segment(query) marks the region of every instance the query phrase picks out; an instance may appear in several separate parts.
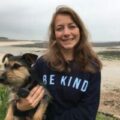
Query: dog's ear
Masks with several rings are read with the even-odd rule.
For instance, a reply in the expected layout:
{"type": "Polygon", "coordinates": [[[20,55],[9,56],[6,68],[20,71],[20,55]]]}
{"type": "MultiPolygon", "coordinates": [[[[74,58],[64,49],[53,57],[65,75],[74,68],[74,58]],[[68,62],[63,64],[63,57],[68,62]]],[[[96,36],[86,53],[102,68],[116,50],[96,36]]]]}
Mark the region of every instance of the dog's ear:
{"type": "Polygon", "coordinates": [[[23,53],[22,59],[24,59],[26,63],[30,66],[33,64],[34,64],[38,57],[38,55],[30,53],[25,53],[24,55],[23,53]]]}
{"type": "Polygon", "coordinates": [[[9,53],[8,53],[4,55],[2,59],[2,63],[4,63],[7,57],[8,61],[10,57],[13,57],[13,55],[9,53]]]}

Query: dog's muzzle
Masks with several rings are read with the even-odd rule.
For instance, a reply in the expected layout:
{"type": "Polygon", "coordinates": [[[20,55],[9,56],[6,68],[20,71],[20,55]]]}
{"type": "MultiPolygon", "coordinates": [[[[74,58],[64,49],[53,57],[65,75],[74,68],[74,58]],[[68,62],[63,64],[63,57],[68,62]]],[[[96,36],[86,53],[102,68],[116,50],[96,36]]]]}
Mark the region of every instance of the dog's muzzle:
{"type": "Polygon", "coordinates": [[[3,78],[5,77],[0,77],[0,83],[3,83],[5,79],[3,78]]]}
{"type": "Polygon", "coordinates": [[[0,71],[0,83],[4,83],[5,81],[5,76],[2,74],[5,72],[0,71]]]}

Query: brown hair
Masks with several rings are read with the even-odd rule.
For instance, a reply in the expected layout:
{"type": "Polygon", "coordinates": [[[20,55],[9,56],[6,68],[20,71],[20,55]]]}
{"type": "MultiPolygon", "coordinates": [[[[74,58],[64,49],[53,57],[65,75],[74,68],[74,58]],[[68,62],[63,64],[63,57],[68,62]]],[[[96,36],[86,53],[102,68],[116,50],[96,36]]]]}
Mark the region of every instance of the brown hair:
{"type": "Polygon", "coordinates": [[[65,15],[69,15],[78,27],[80,31],[81,36],[79,41],[75,48],[74,49],[74,60],[81,66],[79,66],[81,71],[88,72],[95,72],[97,67],[99,71],[101,69],[102,65],[96,54],[92,49],[92,47],[90,43],[88,42],[89,40],[89,34],[84,24],[81,19],[76,13],[75,11],[70,8],[66,6],[61,6],[59,7],[58,7],[53,15],[52,20],[49,27],[49,48],[48,53],[43,56],[43,57],[51,66],[53,68],[56,70],[60,71],[64,71],[68,68],[66,68],[66,63],[65,59],[64,59],[62,54],[59,49],[58,45],[56,44],[55,33],[55,20],[57,15],[61,14],[65,15]]]}

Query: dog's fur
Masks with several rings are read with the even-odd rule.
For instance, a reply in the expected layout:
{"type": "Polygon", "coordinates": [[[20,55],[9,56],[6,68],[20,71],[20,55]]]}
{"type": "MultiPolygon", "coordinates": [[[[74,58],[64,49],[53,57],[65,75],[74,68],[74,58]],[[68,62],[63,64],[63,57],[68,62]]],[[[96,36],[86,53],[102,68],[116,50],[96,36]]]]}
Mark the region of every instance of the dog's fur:
{"type": "Polygon", "coordinates": [[[38,56],[34,54],[29,53],[25,53],[25,54],[19,56],[15,56],[11,54],[7,54],[3,57],[2,61],[4,65],[4,69],[5,68],[0,75],[0,83],[1,83],[8,86],[10,89],[10,95],[9,104],[7,112],[5,119],[6,120],[27,120],[28,117],[29,119],[30,120],[43,120],[44,115],[49,102],[51,99],[51,97],[48,91],[45,88],[45,95],[41,101],[40,102],[36,109],[32,114],[28,112],[27,116],[22,117],[14,116],[15,108],[15,102],[20,99],[21,95],[22,97],[26,97],[29,92],[29,90],[33,88],[38,83],[36,79],[38,79],[35,74],[31,69],[31,64],[32,66],[35,62],[38,56]],[[25,94],[24,92],[25,90],[25,94]],[[27,95],[26,93],[27,91],[27,95]]]}

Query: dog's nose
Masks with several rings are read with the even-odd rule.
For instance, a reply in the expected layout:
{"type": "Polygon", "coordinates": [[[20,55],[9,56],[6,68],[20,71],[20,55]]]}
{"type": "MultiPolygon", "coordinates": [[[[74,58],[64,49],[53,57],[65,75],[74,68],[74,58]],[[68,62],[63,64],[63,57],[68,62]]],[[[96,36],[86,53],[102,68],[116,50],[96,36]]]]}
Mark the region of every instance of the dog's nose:
{"type": "Polygon", "coordinates": [[[3,83],[5,80],[5,78],[1,76],[0,77],[0,83],[3,83]]]}
{"type": "Polygon", "coordinates": [[[4,81],[4,78],[2,77],[0,77],[0,82],[4,81]]]}
{"type": "Polygon", "coordinates": [[[1,71],[0,72],[0,83],[3,83],[5,79],[4,75],[2,74],[5,72],[1,71]]]}

